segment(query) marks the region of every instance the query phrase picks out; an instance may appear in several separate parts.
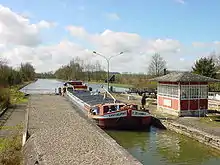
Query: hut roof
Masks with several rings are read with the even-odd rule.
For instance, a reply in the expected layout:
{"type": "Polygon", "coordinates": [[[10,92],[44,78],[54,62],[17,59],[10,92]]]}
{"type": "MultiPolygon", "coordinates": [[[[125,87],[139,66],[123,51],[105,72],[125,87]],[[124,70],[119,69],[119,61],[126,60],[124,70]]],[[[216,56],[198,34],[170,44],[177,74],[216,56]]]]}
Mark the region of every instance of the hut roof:
{"type": "Polygon", "coordinates": [[[173,82],[220,82],[220,80],[204,76],[196,74],[189,72],[175,72],[162,76],[151,79],[149,80],[152,81],[156,81],[173,82]]]}

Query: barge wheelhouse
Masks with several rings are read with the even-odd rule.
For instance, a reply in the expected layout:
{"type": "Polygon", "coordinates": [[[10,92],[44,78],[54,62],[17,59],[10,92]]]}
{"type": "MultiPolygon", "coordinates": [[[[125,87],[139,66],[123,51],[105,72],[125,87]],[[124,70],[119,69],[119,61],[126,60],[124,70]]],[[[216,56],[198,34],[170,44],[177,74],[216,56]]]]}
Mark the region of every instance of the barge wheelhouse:
{"type": "Polygon", "coordinates": [[[64,83],[64,86],[69,87],[73,87],[74,90],[87,90],[88,86],[87,88],[87,84],[86,86],[82,81],[78,80],[79,81],[68,81],[64,83]]]}

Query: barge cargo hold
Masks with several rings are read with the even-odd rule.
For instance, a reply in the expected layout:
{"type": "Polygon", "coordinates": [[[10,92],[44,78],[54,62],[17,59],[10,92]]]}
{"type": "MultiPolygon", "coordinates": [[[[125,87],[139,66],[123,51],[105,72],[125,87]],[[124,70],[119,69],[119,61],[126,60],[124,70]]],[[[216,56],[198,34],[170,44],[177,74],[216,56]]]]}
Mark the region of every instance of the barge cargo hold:
{"type": "Polygon", "coordinates": [[[104,129],[145,129],[149,128],[151,121],[152,116],[146,111],[140,110],[138,109],[138,105],[134,104],[127,104],[109,97],[103,97],[103,95],[99,93],[94,93],[90,91],[86,90],[74,90],[74,88],[69,86],[67,89],[66,93],[69,98],[88,115],[88,117],[93,119],[94,120],[95,120],[97,125],[104,129]]]}

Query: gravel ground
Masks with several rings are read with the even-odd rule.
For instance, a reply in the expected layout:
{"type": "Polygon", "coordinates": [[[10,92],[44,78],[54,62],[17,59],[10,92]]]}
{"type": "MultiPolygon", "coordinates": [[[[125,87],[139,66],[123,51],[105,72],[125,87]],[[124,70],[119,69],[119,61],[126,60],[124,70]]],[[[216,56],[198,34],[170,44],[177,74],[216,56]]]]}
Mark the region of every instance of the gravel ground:
{"type": "Polygon", "coordinates": [[[78,110],[69,103],[64,97],[50,95],[34,95],[30,97],[29,129],[30,137],[24,147],[25,164],[33,164],[35,163],[49,165],[74,165],[85,164],[106,165],[111,164],[120,165],[141,164],[135,159],[124,149],[119,145],[114,140],[98,127],[91,122],[82,117],[82,115],[77,112],[78,110]]]}

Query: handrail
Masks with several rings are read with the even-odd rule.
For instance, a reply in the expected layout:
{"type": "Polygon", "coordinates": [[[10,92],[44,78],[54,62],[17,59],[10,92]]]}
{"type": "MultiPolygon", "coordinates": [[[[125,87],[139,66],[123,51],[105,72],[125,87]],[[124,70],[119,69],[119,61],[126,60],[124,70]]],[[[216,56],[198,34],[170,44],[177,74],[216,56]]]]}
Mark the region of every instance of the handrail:
{"type": "Polygon", "coordinates": [[[108,90],[103,87],[102,87],[112,98],[114,101],[115,104],[117,100],[116,101],[116,97],[115,99],[114,97],[108,90]]]}

